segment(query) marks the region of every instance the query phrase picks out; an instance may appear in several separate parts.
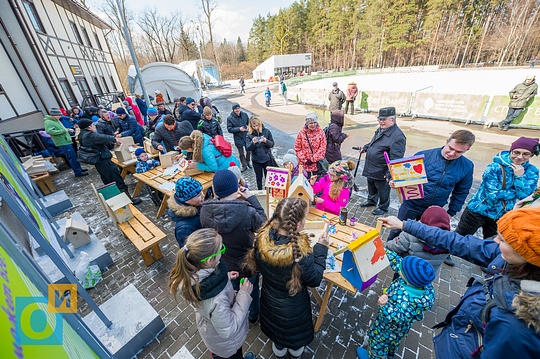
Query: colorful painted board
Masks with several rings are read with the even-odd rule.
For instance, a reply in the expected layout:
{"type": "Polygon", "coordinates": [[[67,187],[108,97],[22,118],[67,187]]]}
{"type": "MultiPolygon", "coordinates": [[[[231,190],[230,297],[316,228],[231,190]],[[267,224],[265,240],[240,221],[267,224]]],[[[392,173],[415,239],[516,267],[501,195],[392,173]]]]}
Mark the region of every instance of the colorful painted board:
{"type": "Polygon", "coordinates": [[[385,151],[384,155],[393,181],[401,200],[408,200],[425,198],[422,184],[428,181],[425,171],[424,160],[424,155],[413,156],[394,160],[390,160],[387,153],[385,151]]]}
{"type": "Polygon", "coordinates": [[[268,188],[273,188],[285,190],[287,189],[289,178],[289,172],[287,169],[275,167],[267,167],[266,184],[264,185],[268,188]]]}

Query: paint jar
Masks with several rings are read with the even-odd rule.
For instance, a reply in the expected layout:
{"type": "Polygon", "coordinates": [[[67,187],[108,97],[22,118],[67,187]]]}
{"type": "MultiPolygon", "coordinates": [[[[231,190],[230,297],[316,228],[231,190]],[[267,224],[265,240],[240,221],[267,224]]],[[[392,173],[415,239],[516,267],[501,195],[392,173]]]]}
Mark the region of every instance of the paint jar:
{"type": "Polygon", "coordinates": [[[356,225],[356,221],[357,221],[355,217],[351,217],[349,220],[349,224],[350,226],[354,226],[356,225]]]}

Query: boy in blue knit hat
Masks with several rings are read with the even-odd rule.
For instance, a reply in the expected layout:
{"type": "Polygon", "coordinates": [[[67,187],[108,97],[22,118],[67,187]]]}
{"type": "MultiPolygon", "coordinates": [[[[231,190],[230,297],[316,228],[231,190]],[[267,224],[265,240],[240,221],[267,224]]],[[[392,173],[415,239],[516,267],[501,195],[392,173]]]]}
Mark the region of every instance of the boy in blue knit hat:
{"type": "Polygon", "coordinates": [[[200,182],[190,177],[181,177],[176,182],[174,195],[169,198],[167,203],[169,208],[168,213],[171,218],[175,223],[175,237],[181,249],[184,245],[186,239],[189,235],[197,230],[202,228],[200,218],[200,211],[204,198],[203,188],[200,182]]]}
{"type": "Polygon", "coordinates": [[[435,277],[435,271],[430,263],[423,259],[413,256],[402,258],[394,252],[386,249],[386,253],[392,268],[399,275],[378,299],[379,309],[375,320],[370,329],[369,334],[368,348],[357,347],[357,354],[359,359],[392,358],[399,346],[401,341],[408,333],[414,323],[423,319],[424,313],[433,306],[435,298],[435,292],[432,282],[435,277]]]}
{"type": "Polygon", "coordinates": [[[143,148],[139,148],[135,150],[135,155],[137,159],[136,166],[136,173],[143,173],[152,169],[160,165],[160,161],[150,158],[143,148]]]}

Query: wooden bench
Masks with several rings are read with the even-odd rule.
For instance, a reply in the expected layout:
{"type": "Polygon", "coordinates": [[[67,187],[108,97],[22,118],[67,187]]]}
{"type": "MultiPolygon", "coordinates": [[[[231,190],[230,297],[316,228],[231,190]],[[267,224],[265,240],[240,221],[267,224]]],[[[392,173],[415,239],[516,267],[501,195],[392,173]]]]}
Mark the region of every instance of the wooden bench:
{"type": "Polygon", "coordinates": [[[39,188],[43,193],[45,195],[47,195],[51,193],[56,192],[56,188],[52,180],[50,173],[45,173],[40,175],[36,175],[31,177],[33,181],[37,184],[39,188]]]}
{"type": "Polygon", "coordinates": [[[166,237],[166,234],[162,231],[152,222],[133,205],[129,204],[130,208],[133,214],[133,218],[126,222],[118,223],[118,226],[126,237],[132,242],[139,251],[146,265],[148,266],[163,257],[159,244],[160,241],[166,237]]]}
{"type": "Polygon", "coordinates": [[[166,234],[162,231],[141,212],[133,204],[128,204],[133,217],[126,222],[121,223],[117,223],[115,216],[105,199],[103,193],[108,197],[114,195],[115,191],[119,193],[119,191],[115,184],[112,191],[104,192],[109,185],[98,190],[92,183],[91,185],[94,191],[107,215],[113,222],[121,230],[125,237],[131,241],[139,251],[147,267],[163,257],[159,244],[162,239],[166,238],[166,234]]]}

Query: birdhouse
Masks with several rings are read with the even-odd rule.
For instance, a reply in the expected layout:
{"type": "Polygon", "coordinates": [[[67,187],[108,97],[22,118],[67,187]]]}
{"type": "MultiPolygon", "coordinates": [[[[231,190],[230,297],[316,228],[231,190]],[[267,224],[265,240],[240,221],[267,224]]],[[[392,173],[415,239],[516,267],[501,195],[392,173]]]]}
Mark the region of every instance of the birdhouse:
{"type": "Polygon", "coordinates": [[[152,146],[151,139],[145,139],[143,143],[143,147],[146,153],[150,155],[159,153],[159,151],[152,146]]]}
{"type": "Polygon", "coordinates": [[[133,157],[128,145],[122,143],[122,144],[113,148],[113,151],[116,157],[119,162],[125,162],[133,160],[133,157]]]}
{"type": "Polygon", "coordinates": [[[105,201],[107,205],[110,209],[114,218],[117,223],[121,223],[126,222],[132,218],[133,216],[131,209],[129,205],[132,203],[129,197],[124,193],[122,193],[105,201]]]}
{"type": "Polygon", "coordinates": [[[405,200],[419,199],[424,198],[423,186],[422,184],[428,181],[423,160],[424,159],[424,155],[415,156],[392,160],[390,160],[387,153],[385,151],[384,155],[397,192],[399,196],[400,201],[405,200]]]}
{"type": "Polygon", "coordinates": [[[130,146],[134,146],[135,145],[134,140],[132,136],[128,136],[124,137],[121,137],[117,139],[117,141],[128,147],[130,146]]]}
{"type": "Polygon", "coordinates": [[[314,195],[312,187],[307,178],[303,174],[300,170],[297,177],[290,187],[288,193],[288,197],[299,198],[307,202],[308,206],[314,200],[314,195]]]}
{"type": "Polygon", "coordinates": [[[68,217],[66,221],[64,236],[64,242],[71,242],[74,248],[78,248],[90,243],[91,241],[89,233],[89,228],[87,224],[76,220],[72,218],[68,217]]]}
{"type": "Polygon", "coordinates": [[[171,151],[164,154],[159,153],[159,160],[162,168],[167,168],[173,165],[175,156],[179,153],[175,151],[171,151]]]}

